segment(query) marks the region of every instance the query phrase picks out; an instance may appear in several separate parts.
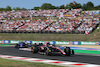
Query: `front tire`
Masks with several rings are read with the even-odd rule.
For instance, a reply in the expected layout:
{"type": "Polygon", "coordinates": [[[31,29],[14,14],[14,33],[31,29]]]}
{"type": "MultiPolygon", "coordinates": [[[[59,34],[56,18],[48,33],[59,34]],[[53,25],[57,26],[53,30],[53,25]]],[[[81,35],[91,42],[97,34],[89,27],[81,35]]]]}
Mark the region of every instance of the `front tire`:
{"type": "Polygon", "coordinates": [[[76,54],[75,53],[73,49],[72,51],[72,55],[76,54]]]}
{"type": "Polygon", "coordinates": [[[19,45],[17,44],[16,43],[15,48],[19,48],[19,45]]]}
{"type": "Polygon", "coordinates": [[[70,56],[71,54],[71,52],[70,47],[66,47],[64,51],[66,54],[66,56],[70,56]]]}

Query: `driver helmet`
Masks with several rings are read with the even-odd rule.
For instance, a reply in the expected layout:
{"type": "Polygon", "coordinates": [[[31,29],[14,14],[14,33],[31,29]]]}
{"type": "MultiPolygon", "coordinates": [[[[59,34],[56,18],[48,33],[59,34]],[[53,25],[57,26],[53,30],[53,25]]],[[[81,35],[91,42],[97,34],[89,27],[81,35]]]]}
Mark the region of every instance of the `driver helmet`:
{"type": "Polygon", "coordinates": [[[46,42],[46,45],[49,46],[50,46],[50,42],[46,42]]]}

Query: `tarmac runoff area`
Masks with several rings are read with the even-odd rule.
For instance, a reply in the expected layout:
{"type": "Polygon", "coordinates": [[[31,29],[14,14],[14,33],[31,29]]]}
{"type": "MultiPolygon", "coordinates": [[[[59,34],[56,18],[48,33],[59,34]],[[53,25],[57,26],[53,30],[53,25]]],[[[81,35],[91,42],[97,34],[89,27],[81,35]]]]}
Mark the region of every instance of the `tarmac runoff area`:
{"type": "Polygon", "coordinates": [[[64,46],[73,47],[77,47],[88,48],[93,48],[100,49],[100,45],[61,45],[64,46]]]}

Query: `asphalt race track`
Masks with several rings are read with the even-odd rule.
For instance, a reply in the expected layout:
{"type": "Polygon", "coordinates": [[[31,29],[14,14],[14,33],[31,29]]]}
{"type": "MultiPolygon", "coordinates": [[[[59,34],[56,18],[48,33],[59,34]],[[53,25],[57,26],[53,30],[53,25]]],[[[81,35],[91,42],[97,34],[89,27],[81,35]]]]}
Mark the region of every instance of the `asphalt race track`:
{"type": "Polygon", "coordinates": [[[31,52],[27,51],[21,51],[13,47],[0,47],[0,54],[5,55],[19,56],[23,57],[27,57],[36,58],[45,59],[56,60],[67,61],[76,62],[87,63],[92,64],[96,64],[100,65],[100,56],[96,56],[84,55],[77,55],[77,54],[70,56],[62,56],[58,55],[60,56],[57,55],[49,56],[37,54],[32,54],[31,52]]]}

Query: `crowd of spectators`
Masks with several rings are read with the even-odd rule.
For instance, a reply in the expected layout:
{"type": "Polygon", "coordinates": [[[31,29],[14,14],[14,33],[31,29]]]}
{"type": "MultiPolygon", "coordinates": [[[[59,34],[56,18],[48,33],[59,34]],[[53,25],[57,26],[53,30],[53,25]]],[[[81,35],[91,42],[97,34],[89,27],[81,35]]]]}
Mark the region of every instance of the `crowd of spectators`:
{"type": "Polygon", "coordinates": [[[6,21],[1,24],[0,29],[3,31],[9,32],[14,30],[24,25],[25,23],[25,21],[23,20],[8,20],[10,21],[6,21]]]}
{"type": "Polygon", "coordinates": [[[92,30],[95,29],[99,24],[99,19],[97,18],[93,18],[95,19],[83,19],[84,22],[83,22],[81,26],[77,28],[77,30],[80,34],[81,33],[89,34],[94,31],[92,30]]]}
{"type": "Polygon", "coordinates": [[[47,31],[56,32],[60,33],[59,32],[71,33],[69,32],[73,33],[77,27],[79,27],[82,22],[83,21],[78,20],[74,20],[66,19],[68,20],[64,19],[66,20],[61,20],[57,21],[51,25],[47,28],[45,30],[47,31]]]}
{"type": "Polygon", "coordinates": [[[40,20],[31,20],[33,21],[29,20],[9,20],[4,22],[0,24],[0,31],[3,30],[1,31],[8,32],[30,32],[34,31],[35,32],[40,31],[47,27],[48,26],[53,22],[49,20],[44,20],[38,19],[40,20]]]}
{"type": "Polygon", "coordinates": [[[64,17],[62,16],[71,14],[73,16],[80,12],[81,10],[82,9],[78,9],[74,10],[76,9],[71,10],[65,9],[53,9],[49,10],[38,10],[40,11],[34,10],[30,10],[16,11],[15,10],[9,11],[1,11],[0,14],[0,19],[5,19],[5,18],[9,19],[20,18],[30,17],[34,17],[38,16],[41,17],[45,16],[48,17],[46,16],[55,17],[64,17]]]}
{"type": "Polygon", "coordinates": [[[58,32],[63,33],[79,33],[88,34],[92,32],[93,32],[94,29],[98,26],[100,21],[99,22],[100,18],[100,11],[82,11],[82,9],[70,9],[72,10],[64,9],[54,9],[50,10],[38,10],[40,11],[35,10],[31,10],[17,11],[2,11],[0,13],[0,32],[40,32],[38,33],[43,32],[41,33],[45,32],[60,33],[58,32]],[[25,20],[13,20],[16,18],[22,18],[33,17],[37,17],[35,16],[40,17],[56,17],[56,19],[52,18],[54,19],[39,19],[35,20],[31,19],[25,20]],[[1,20],[4,19],[6,20],[1,20]]]}
{"type": "Polygon", "coordinates": [[[80,26],[81,27],[78,27],[76,31],[78,31],[78,33],[82,33],[89,34],[93,32],[99,24],[100,22],[100,11],[85,11],[83,12],[82,12],[81,16],[80,16],[83,22],[80,26]]]}
{"type": "Polygon", "coordinates": [[[40,30],[40,32],[52,23],[51,22],[50,20],[44,20],[38,19],[40,20],[31,20],[33,21],[28,20],[25,25],[22,26],[16,29],[16,31],[23,31],[26,32],[24,31],[28,32],[26,31],[31,32],[39,32],[40,30]]]}

